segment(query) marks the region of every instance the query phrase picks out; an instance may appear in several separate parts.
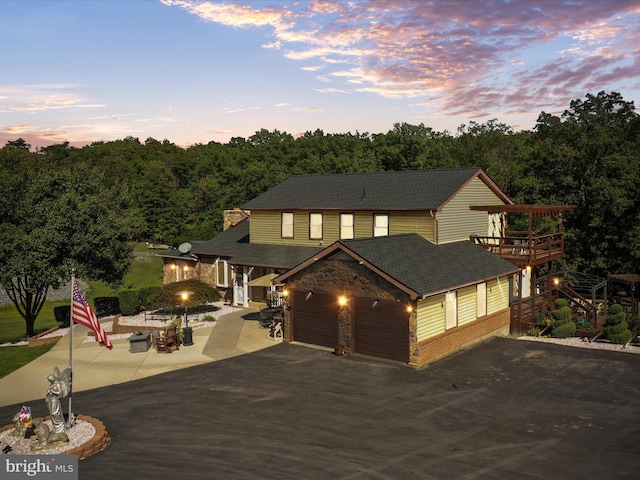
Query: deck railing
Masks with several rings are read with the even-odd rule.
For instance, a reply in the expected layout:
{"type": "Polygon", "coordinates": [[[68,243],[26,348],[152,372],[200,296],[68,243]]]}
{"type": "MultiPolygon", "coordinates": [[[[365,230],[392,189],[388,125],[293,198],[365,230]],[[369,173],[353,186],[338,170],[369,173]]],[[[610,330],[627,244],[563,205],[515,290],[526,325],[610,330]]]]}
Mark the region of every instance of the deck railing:
{"type": "Polygon", "coordinates": [[[529,236],[527,232],[507,232],[506,236],[497,237],[472,235],[471,240],[491,252],[494,253],[507,260],[512,261],[523,266],[530,265],[536,265],[554,260],[560,258],[564,255],[564,233],[559,232],[533,236],[529,236]]]}

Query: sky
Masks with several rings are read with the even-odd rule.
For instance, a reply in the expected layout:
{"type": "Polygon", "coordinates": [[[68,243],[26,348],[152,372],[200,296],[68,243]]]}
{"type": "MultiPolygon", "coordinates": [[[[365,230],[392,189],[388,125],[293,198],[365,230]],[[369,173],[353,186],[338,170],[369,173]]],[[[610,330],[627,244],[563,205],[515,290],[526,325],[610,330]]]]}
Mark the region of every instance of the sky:
{"type": "Polygon", "coordinates": [[[76,146],[131,137],[169,141],[183,147],[212,141],[226,143],[233,137],[248,138],[262,129],[298,135],[319,129],[326,133],[387,133],[397,123],[422,124],[436,131],[454,134],[461,125],[495,119],[518,130],[532,130],[541,111],[559,116],[573,101],[601,91],[619,92],[626,101],[640,100],[640,2],[636,0],[583,1],[525,0],[488,1],[460,0],[313,0],[309,1],[95,0],[4,0],[0,2],[0,42],[3,60],[0,69],[0,146],[22,137],[35,148],[65,142],[76,146]]]}

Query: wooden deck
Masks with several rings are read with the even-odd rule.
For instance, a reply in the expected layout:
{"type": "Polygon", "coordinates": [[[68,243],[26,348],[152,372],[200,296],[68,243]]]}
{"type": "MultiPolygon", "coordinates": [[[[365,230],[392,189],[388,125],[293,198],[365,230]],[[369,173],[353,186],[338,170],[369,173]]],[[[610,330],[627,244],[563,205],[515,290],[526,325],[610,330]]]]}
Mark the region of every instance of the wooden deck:
{"type": "Polygon", "coordinates": [[[500,237],[480,236],[475,235],[471,236],[471,240],[478,245],[495,254],[522,267],[539,265],[564,257],[564,233],[559,232],[533,236],[529,236],[526,232],[507,232],[507,236],[500,237]]]}

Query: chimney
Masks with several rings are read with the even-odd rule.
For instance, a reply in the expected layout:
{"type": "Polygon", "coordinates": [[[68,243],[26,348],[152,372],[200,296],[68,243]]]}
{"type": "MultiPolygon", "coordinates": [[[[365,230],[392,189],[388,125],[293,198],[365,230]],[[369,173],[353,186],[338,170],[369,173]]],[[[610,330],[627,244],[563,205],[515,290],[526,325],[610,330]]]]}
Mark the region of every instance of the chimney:
{"type": "Polygon", "coordinates": [[[236,225],[242,221],[250,217],[250,210],[243,210],[239,208],[235,208],[231,210],[224,210],[223,215],[223,229],[225,230],[236,225]]]}

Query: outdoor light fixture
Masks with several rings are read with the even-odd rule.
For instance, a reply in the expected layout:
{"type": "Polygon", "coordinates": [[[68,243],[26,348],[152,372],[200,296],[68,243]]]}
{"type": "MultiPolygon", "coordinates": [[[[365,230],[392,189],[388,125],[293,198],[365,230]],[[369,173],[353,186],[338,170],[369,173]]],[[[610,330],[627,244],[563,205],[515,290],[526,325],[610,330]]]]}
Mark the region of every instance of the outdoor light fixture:
{"type": "Polygon", "coordinates": [[[343,307],[347,305],[347,300],[346,296],[342,295],[338,297],[338,303],[340,307],[343,307]]]}
{"type": "Polygon", "coordinates": [[[527,265],[526,267],[526,271],[529,273],[530,272],[532,268],[531,265],[527,265]]]}
{"type": "Polygon", "coordinates": [[[407,313],[411,314],[413,310],[413,307],[411,305],[407,305],[407,308],[406,306],[407,313]]]}
{"type": "Polygon", "coordinates": [[[313,292],[308,292],[308,293],[305,298],[305,301],[309,299],[312,295],[313,292]]]}
{"type": "Polygon", "coordinates": [[[171,270],[176,270],[176,264],[171,264],[170,266],[171,270]]]}
{"type": "Polygon", "coordinates": [[[378,299],[375,299],[373,303],[371,308],[375,308],[377,305],[379,301],[378,299]]]}
{"type": "Polygon", "coordinates": [[[553,282],[555,286],[559,285],[560,281],[560,279],[558,278],[554,278],[553,282]]]}
{"type": "Polygon", "coordinates": [[[183,341],[183,345],[188,346],[193,345],[192,334],[192,328],[189,327],[188,322],[188,312],[187,307],[188,309],[187,303],[190,295],[191,295],[195,292],[187,291],[182,291],[175,294],[182,299],[184,306],[185,324],[185,328],[183,329],[184,335],[183,341]]]}

